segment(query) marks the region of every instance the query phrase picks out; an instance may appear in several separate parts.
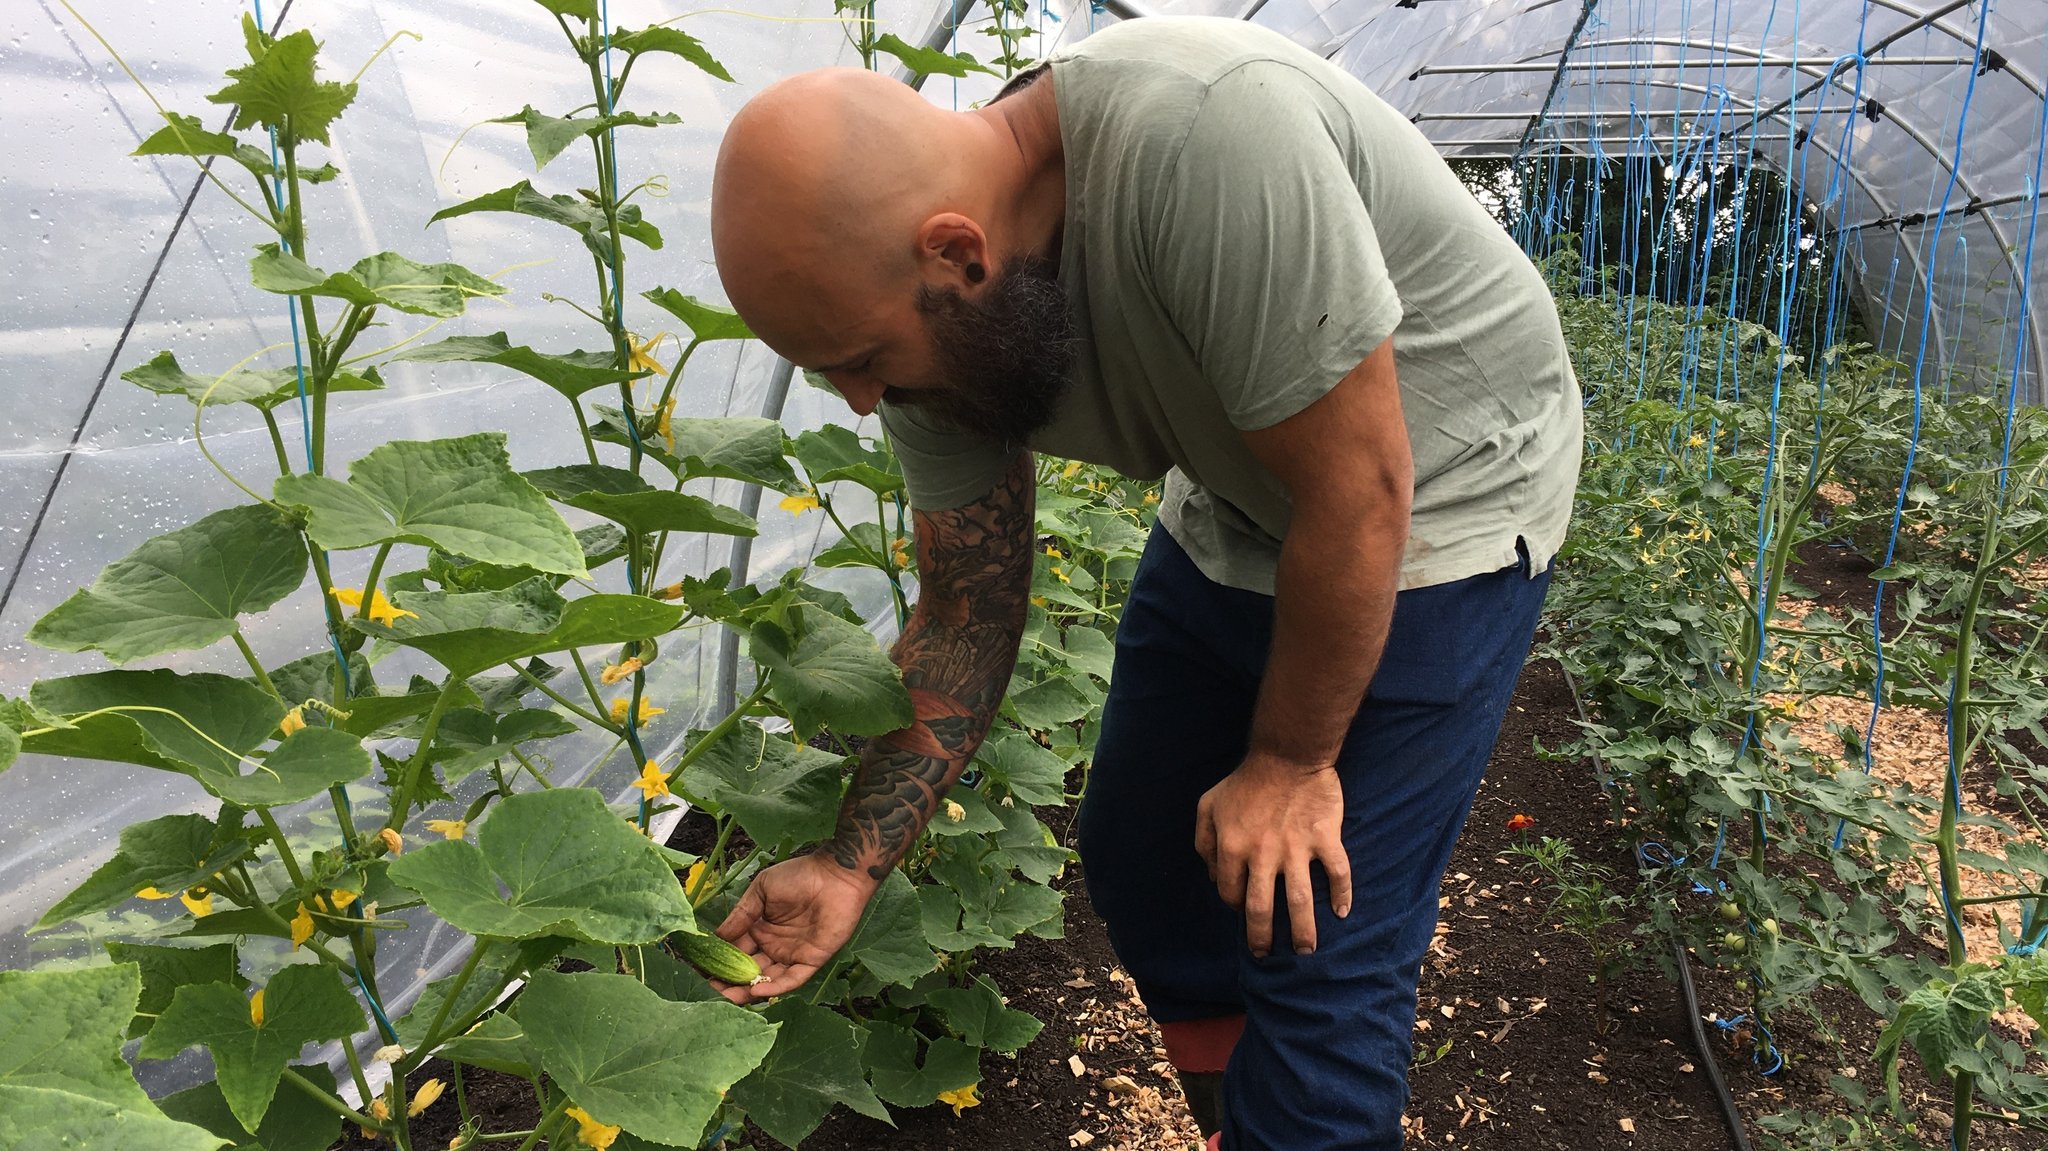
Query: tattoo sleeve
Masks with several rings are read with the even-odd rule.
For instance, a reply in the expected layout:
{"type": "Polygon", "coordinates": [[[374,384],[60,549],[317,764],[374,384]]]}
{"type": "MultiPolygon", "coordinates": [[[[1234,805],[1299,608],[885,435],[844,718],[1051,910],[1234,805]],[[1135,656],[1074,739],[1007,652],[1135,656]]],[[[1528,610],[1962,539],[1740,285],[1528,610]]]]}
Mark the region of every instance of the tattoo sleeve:
{"type": "Polygon", "coordinates": [[[1011,679],[1026,612],[1031,578],[1035,485],[1030,453],[1020,451],[997,488],[975,503],[939,512],[917,512],[914,517],[920,576],[920,597],[892,653],[903,674],[916,716],[910,726],[869,742],[841,808],[834,837],[825,848],[840,865],[880,881],[908,849],[982,741],[1011,679]]]}

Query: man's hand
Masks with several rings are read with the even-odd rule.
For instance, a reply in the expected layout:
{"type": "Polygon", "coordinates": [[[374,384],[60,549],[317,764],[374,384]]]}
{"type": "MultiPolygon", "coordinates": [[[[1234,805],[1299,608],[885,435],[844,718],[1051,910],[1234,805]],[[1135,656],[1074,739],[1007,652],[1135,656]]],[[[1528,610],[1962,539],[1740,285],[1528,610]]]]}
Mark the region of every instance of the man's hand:
{"type": "Polygon", "coordinates": [[[762,870],[715,933],[755,959],[766,979],[752,986],[720,986],[720,993],[733,1003],[744,1004],[785,994],[803,985],[851,939],[878,884],[864,872],[849,870],[822,853],[787,860],[762,870]]]}
{"type": "Polygon", "coordinates": [[[1317,947],[1310,863],[1320,860],[1328,876],[1332,909],[1339,918],[1348,916],[1352,902],[1350,864],[1340,835],[1344,808],[1341,784],[1333,767],[1309,768],[1255,755],[1203,796],[1197,808],[1196,844],[1224,901],[1246,915],[1247,943],[1254,957],[1264,958],[1271,949],[1276,880],[1284,880],[1294,948],[1298,954],[1308,954],[1317,947]]]}

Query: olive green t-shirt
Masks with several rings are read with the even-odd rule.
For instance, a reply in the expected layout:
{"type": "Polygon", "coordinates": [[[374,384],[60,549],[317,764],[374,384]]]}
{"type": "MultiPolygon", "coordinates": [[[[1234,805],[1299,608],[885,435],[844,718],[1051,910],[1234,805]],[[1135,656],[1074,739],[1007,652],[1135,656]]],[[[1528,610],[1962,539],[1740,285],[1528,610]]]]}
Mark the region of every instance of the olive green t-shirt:
{"type": "MultiPolygon", "coordinates": [[[[1286,488],[1252,454],[1240,433],[1269,427],[1309,407],[1391,336],[1416,484],[1401,587],[1441,584],[1516,564],[1518,538],[1540,572],[1563,541],[1582,449],[1582,405],[1550,294],[1535,268],[1412,124],[1348,74],[1276,33],[1234,20],[1148,17],[1104,29],[1049,59],[1065,154],[1066,212],[1059,268],[1082,337],[1071,391],[1031,448],[1108,466],[1137,479],[1166,478],[1160,519],[1207,576],[1226,585],[1270,594],[1291,508],[1286,488]]],[[[1008,460],[997,445],[936,422],[928,413],[883,404],[881,418],[900,458],[913,505],[930,511],[962,505],[992,491],[1008,460]]]]}

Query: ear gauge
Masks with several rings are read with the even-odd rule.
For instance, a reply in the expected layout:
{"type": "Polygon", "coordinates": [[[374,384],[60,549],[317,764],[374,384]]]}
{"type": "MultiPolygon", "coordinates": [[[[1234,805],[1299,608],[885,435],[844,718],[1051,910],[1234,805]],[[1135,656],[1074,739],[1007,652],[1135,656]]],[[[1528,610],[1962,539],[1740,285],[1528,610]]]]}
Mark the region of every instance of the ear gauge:
{"type": "Polygon", "coordinates": [[[965,266],[965,276],[971,284],[979,284],[987,277],[983,264],[971,262],[965,266]]]}

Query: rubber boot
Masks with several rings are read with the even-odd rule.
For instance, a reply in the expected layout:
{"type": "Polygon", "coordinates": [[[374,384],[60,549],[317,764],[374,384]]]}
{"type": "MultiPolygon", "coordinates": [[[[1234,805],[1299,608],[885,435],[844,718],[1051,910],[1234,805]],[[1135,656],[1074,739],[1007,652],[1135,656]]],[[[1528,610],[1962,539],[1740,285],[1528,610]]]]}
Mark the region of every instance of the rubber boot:
{"type": "Polygon", "coordinates": [[[1222,1111],[1222,1084],[1223,1076],[1221,1072],[1195,1072],[1177,1071],[1176,1075],[1184,1095],[1188,1109],[1203,1137],[1212,1139],[1220,1134],[1222,1111]]]}

